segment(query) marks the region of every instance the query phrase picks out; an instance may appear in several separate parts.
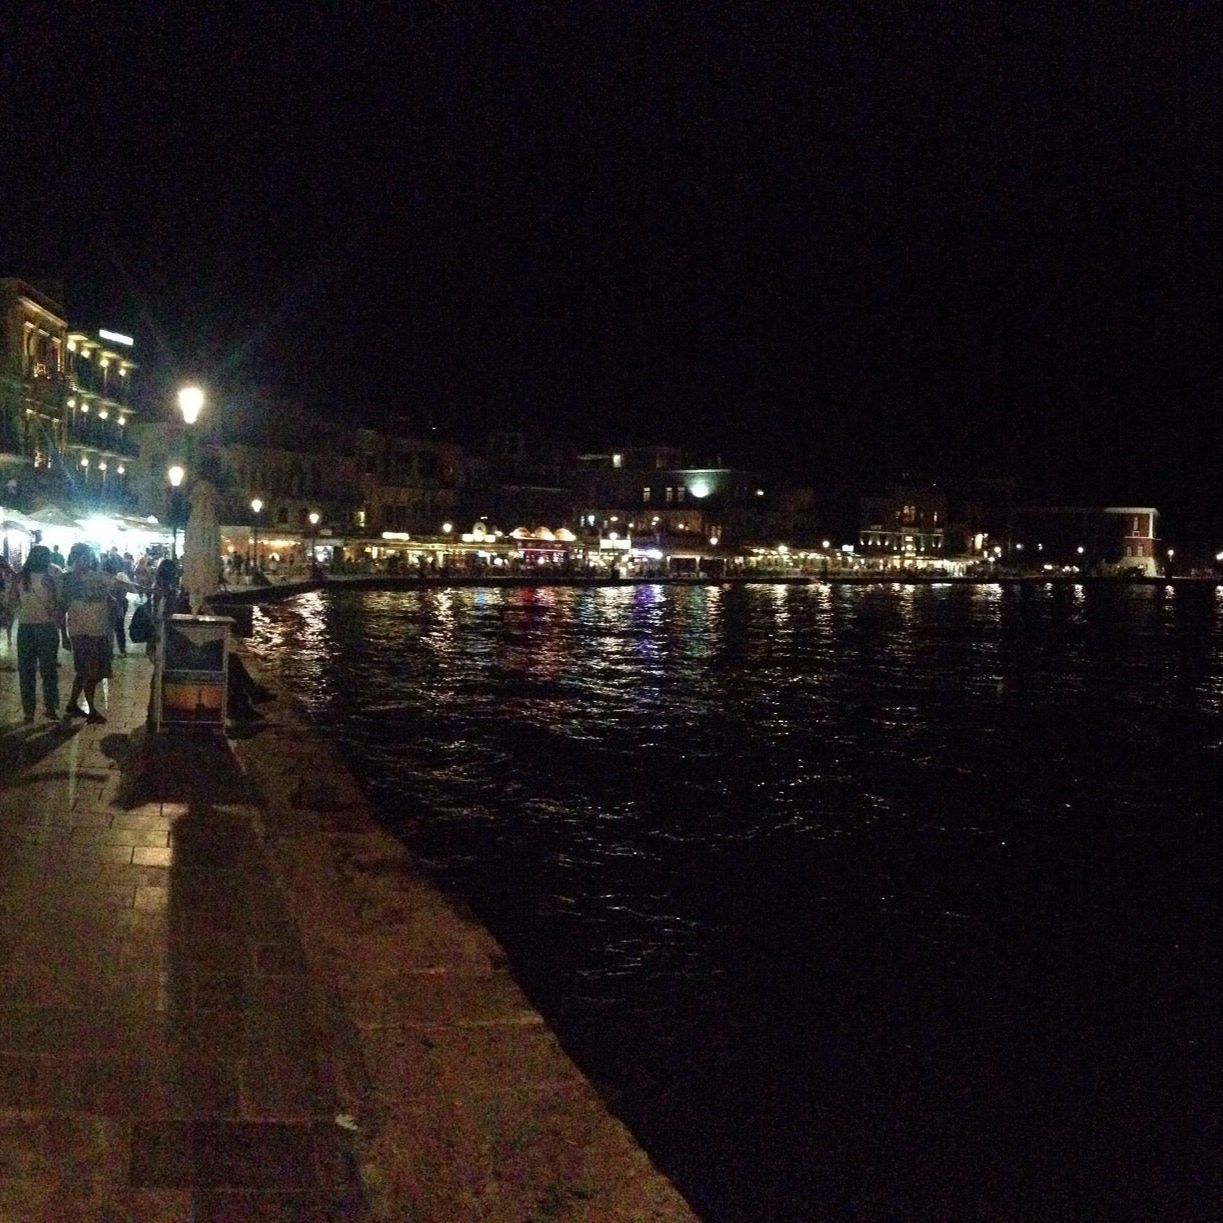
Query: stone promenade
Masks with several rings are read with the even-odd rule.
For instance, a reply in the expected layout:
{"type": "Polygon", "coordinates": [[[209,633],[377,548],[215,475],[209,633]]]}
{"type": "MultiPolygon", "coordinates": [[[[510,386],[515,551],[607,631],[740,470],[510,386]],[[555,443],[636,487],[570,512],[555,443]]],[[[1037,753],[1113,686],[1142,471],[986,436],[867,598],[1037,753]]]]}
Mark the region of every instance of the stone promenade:
{"type": "MultiPolygon", "coordinates": [[[[687,1205],[603,1106],[518,989],[493,938],[418,876],[401,847],[381,830],[352,779],[282,700],[265,707],[269,720],[246,737],[151,738],[143,728],[151,665],[140,653],[117,659],[104,706],[107,724],[22,722],[12,650],[0,638],[0,1220],[691,1220],[687,1205]]],[[[72,665],[61,653],[61,690],[66,697],[72,665]]]]}

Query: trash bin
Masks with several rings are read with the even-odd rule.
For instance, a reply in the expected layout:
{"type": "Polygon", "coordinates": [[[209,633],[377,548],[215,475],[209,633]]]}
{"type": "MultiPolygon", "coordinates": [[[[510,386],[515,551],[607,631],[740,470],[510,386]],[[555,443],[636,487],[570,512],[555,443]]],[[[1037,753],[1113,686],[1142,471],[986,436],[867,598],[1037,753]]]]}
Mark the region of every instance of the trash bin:
{"type": "Polygon", "coordinates": [[[229,638],[234,621],[224,616],[174,614],[167,619],[166,630],[157,646],[154,675],[156,727],[157,731],[188,731],[224,732],[227,690],[229,638]]]}

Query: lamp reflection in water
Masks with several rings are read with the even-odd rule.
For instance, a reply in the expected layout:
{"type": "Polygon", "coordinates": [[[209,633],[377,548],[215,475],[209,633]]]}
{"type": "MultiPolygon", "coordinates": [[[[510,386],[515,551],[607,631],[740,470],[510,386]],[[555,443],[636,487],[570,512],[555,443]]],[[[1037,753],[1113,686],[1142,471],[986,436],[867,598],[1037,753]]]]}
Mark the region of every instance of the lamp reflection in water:
{"type": "Polygon", "coordinates": [[[168,469],[167,476],[171,486],[170,501],[170,514],[172,530],[172,541],[171,558],[177,560],[177,540],[181,514],[181,494],[179,490],[185,476],[185,470],[180,464],[175,464],[168,469]]]}
{"type": "Polygon", "coordinates": [[[258,516],[264,506],[261,499],[257,497],[250,502],[250,507],[254,516],[252,523],[252,573],[258,572],[259,568],[258,516]]]}

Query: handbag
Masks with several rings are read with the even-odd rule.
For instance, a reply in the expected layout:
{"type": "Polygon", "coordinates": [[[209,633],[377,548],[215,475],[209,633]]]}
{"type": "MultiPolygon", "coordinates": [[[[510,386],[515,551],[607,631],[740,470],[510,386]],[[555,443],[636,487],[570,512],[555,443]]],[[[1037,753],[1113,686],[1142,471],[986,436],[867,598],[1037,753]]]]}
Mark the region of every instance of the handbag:
{"type": "Polygon", "coordinates": [[[128,629],[128,638],[135,643],[146,643],[152,639],[153,633],[153,621],[148,601],[137,606],[132,616],[128,629]]]}

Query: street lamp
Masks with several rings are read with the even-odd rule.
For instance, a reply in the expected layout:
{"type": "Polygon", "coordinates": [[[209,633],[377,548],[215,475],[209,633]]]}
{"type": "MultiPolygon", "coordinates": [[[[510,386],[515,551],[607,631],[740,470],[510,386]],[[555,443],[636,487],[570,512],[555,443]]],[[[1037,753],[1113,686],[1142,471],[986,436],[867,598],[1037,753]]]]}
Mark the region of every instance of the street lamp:
{"type": "Polygon", "coordinates": [[[171,486],[170,513],[172,529],[172,559],[177,559],[177,537],[179,525],[181,502],[181,496],[179,489],[185,476],[185,469],[180,465],[174,464],[167,471],[168,480],[171,486]]]}
{"type": "Polygon", "coordinates": [[[190,426],[195,424],[203,408],[205,401],[204,393],[201,388],[195,385],[185,385],[178,390],[177,397],[177,403],[185,424],[190,426]]]}
{"type": "Polygon", "coordinates": [[[315,560],[315,532],[320,519],[320,514],[316,511],[311,511],[308,516],[311,529],[310,534],[310,540],[309,563],[310,571],[313,571],[315,560]]]}
{"type": "Polygon", "coordinates": [[[253,542],[253,572],[257,572],[259,567],[258,530],[258,516],[264,506],[261,499],[257,497],[250,502],[250,507],[254,515],[252,528],[253,542]]]}

